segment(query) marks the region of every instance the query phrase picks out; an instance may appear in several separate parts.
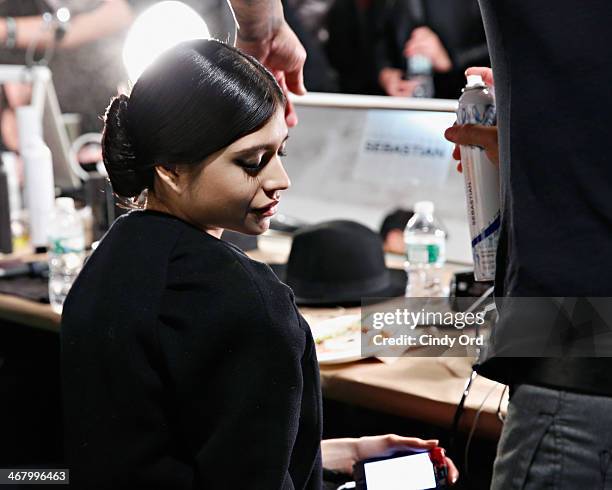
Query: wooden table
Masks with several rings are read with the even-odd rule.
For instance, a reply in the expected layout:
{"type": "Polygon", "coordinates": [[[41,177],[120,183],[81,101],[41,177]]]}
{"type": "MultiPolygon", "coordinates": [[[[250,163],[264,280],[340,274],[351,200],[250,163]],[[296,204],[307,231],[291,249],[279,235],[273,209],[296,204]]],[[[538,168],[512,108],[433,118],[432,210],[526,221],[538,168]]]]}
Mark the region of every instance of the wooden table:
{"type": "MultiPolygon", "coordinates": [[[[329,398],[390,414],[409,418],[446,428],[451,427],[456,407],[462,395],[467,379],[470,375],[473,359],[467,358],[412,357],[408,354],[403,357],[383,360],[370,359],[357,362],[321,367],[321,381],[324,395],[329,398]]],[[[480,414],[475,434],[494,439],[499,436],[501,425],[497,414],[502,396],[501,411],[505,412],[507,404],[507,395],[502,385],[478,376],[473,384],[465,405],[466,409],[459,427],[464,431],[469,431],[479,410],[480,414]]],[[[7,295],[0,295],[0,319],[22,324],[41,329],[59,332],[60,316],[52,311],[49,305],[45,305],[7,295]]],[[[286,261],[290,250],[290,243],[286,237],[275,235],[260,237],[259,249],[249,254],[252,258],[270,263],[282,263],[286,261]]],[[[342,314],[359,313],[360,309],[327,309],[301,308],[302,312],[311,323],[342,314]]],[[[391,267],[403,267],[403,258],[396,256],[387,256],[387,265],[391,267]]],[[[467,266],[449,264],[448,273],[467,266]]]]}

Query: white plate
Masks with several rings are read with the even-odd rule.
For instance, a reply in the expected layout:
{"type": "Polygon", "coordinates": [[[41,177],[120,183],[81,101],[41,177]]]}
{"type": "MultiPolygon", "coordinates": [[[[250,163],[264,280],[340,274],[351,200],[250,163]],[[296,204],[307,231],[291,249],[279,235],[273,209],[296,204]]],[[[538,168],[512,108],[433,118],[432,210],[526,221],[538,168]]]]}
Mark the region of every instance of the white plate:
{"type": "Polygon", "coordinates": [[[360,323],[361,318],[361,314],[345,315],[311,324],[312,333],[315,340],[320,339],[325,339],[320,343],[316,343],[318,360],[321,365],[352,362],[364,358],[361,354],[361,348],[360,329],[356,330],[349,328],[356,323],[360,323]]]}
{"type": "Polygon", "coordinates": [[[328,352],[324,354],[317,355],[319,364],[322,365],[331,365],[336,364],[347,363],[357,361],[362,359],[360,348],[356,351],[345,351],[334,353],[328,352]]]}

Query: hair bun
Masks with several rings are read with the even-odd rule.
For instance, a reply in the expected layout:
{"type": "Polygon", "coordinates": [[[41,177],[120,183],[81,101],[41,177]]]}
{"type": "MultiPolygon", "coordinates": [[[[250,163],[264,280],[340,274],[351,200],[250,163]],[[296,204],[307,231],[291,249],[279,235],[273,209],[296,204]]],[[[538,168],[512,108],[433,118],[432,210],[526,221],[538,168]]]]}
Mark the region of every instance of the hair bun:
{"type": "Polygon", "coordinates": [[[102,141],[102,151],[104,164],[108,173],[114,192],[120,196],[128,198],[139,196],[141,192],[151,184],[153,171],[150,167],[141,164],[128,130],[128,111],[129,97],[123,94],[114,98],[107,109],[105,116],[105,124],[102,141]]]}

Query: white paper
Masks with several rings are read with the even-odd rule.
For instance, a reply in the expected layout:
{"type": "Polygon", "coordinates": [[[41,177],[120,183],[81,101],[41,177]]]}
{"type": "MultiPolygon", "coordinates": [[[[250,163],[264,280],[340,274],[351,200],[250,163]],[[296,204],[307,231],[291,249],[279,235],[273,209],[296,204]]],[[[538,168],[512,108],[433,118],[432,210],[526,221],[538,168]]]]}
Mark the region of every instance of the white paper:
{"type": "Polygon", "coordinates": [[[408,185],[417,186],[421,185],[439,187],[444,185],[449,171],[453,145],[442,137],[445,130],[455,122],[454,114],[412,111],[369,110],[365,127],[363,132],[353,176],[359,180],[381,183],[395,187],[408,185]]]}

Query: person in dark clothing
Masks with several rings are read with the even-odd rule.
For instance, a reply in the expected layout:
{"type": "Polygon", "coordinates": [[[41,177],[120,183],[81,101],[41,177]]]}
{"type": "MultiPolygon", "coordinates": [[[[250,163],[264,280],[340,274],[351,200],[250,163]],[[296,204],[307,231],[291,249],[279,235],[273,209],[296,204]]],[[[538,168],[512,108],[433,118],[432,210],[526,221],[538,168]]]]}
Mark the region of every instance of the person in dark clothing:
{"type": "MultiPolygon", "coordinates": [[[[349,472],[354,462],[395,446],[435,447],[438,442],[395,436],[321,441],[321,397],[315,347],[309,327],[297,309],[291,288],[280,282],[268,266],[248,258],[240,249],[219,239],[224,228],[253,235],[265,232],[289,181],[281,162],[287,136],[284,94],[272,75],[251,57],[218,41],[199,40],[181,44],[165,53],[138,79],[129,98],[125,94],[113,100],[107,112],[103,142],[104,162],[115,192],[128,204],[145,201],[145,209],[133,210],[116,221],[88,260],[65,301],[61,330],[63,390],[68,464],[73,487],[92,489],[164,488],[177,490],[198,488],[321,489],[322,462],[329,470],[349,472]]],[[[458,477],[450,460],[452,481],[458,477]]]]}
{"type": "Polygon", "coordinates": [[[393,88],[398,86],[397,82],[406,72],[406,57],[420,55],[427,57],[431,62],[434,74],[435,96],[439,98],[458,98],[465,83],[463,72],[471,65],[488,66],[489,60],[485,34],[477,0],[395,0],[390,10],[390,21],[388,30],[379,42],[383,44],[377,51],[380,57],[378,61],[378,81],[388,95],[396,95],[393,88]]]}
{"type": "Polygon", "coordinates": [[[386,215],[381,224],[380,231],[380,235],[383,241],[383,248],[385,252],[401,254],[405,253],[404,233],[407,223],[414,214],[415,213],[411,210],[399,208],[386,215]]]}
{"type": "Polygon", "coordinates": [[[374,1],[338,0],[329,13],[329,37],[328,48],[332,65],[338,70],[342,90],[352,93],[383,94],[398,96],[411,96],[414,84],[404,79],[406,72],[406,55],[423,55],[431,60],[434,72],[435,96],[439,98],[457,98],[464,84],[463,71],[471,65],[488,65],[489,61],[484,29],[476,0],[392,0],[374,1]]]}
{"type": "MultiPolygon", "coordinates": [[[[605,488],[612,479],[610,452],[612,445],[612,384],[610,380],[612,356],[609,272],[612,268],[609,250],[612,245],[612,205],[607,197],[612,176],[608,156],[600,144],[610,138],[609,114],[612,109],[612,95],[607,88],[612,80],[612,68],[600,62],[607,56],[612,36],[609,26],[612,19],[612,4],[603,0],[591,2],[587,11],[571,1],[543,2],[480,0],[491,53],[497,103],[502,209],[502,224],[497,256],[496,299],[500,315],[488,346],[476,367],[480,374],[509,384],[513,391],[494,469],[493,488],[605,488]],[[532,303],[537,306],[536,312],[548,321],[531,323],[523,311],[532,303]]],[[[478,144],[488,137],[479,126],[455,128],[446,132],[452,141],[463,144],[478,144]]]]}

